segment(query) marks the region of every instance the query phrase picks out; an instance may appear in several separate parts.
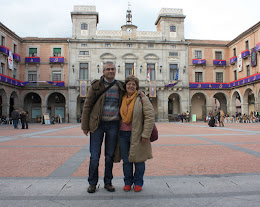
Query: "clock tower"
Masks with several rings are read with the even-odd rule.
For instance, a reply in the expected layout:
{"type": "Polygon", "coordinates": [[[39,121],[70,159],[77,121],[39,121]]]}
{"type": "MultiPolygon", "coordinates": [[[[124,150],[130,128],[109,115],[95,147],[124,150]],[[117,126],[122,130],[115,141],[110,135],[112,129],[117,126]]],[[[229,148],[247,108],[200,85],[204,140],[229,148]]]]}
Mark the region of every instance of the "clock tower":
{"type": "Polygon", "coordinates": [[[128,4],[128,9],[126,13],[126,24],[122,26],[121,27],[123,33],[123,37],[125,37],[127,39],[131,39],[135,38],[136,35],[135,35],[137,27],[138,26],[133,25],[132,22],[132,15],[130,7],[130,4],[128,4]]]}

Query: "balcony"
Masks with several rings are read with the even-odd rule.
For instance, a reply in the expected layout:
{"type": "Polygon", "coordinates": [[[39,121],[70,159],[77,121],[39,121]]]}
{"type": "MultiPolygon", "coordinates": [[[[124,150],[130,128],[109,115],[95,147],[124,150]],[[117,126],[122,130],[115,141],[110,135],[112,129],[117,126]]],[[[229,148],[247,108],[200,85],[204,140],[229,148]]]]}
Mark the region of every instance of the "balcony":
{"type": "Polygon", "coordinates": [[[25,57],[25,63],[34,63],[39,64],[40,62],[40,57],[25,57]]]}
{"type": "Polygon", "coordinates": [[[224,60],[214,59],[213,61],[213,65],[218,66],[226,66],[226,60],[224,60]]]}
{"type": "Polygon", "coordinates": [[[0,74],[0,82],[3,82],[8,83],[15,86],[23,86],[23,82],[21,81],[10,77],[2,74],[0,74]]]}
{"type": "Polygon", "coordinates": [[[260,41],[255,47],[256,51],[260,52],[260,41]]]}
{"type": "Polygon", "coordinates": [[[250,51],[248,50],[246,50],[241,53],[242,58],[248,58],[246,57],[250,56],[250,51]]]}
{"type": "Polygon", "coordinates": [[[15,53],[13,55],[13,59],[18,62],[22,61],[21,60],[21,56],[15,53]]]}
{"type": "Polygon", "coordinates": [[[49,63],[64,63],[64,57],[50,57],[49,61],[51,62],[49,63]]]}
{"type": "Polygon", "coordinates": [[[7,56],[9,55],[9,49],[8,48],[4,46],[0,46],[0,52],[7,56]]]}
{"type": "Polygon", "coordinates": [[[230,64],[233,65],[237,62],[237,56],[233,56],[235,57],[230,58],[230,64]]]}
{"type": "Polygon", "coordinates": [[[195,65],[206,65],[206,59],[192,59],[192,64],[195,65]]]}

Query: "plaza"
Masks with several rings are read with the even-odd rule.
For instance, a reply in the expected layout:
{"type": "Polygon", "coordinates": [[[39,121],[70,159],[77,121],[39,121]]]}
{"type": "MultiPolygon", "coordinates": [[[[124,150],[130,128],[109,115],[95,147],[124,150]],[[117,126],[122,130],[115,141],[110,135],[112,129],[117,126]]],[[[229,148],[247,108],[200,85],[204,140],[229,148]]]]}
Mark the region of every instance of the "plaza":
{"type": "Polygon", "coordinates": [[[123,191],[123,180],[122,163],[115,163],[113,171],[114,175],[113,184],[117,191],[113,193],[108,192],[103,188],[104,160],[103,153],[100,159],[98,191],[92,195],[87,192],[87,181],[89,160],[89,138],[83,134],[80,128],[80,124],[70,124],[66,123],[52,125],[30,124],[28,130],[22,129],[13,130],[13,125],[0,125],[0,206],[8,207],[29,206],[107,206],[204,206],[241,206],[254,207],[259,206],[260,198],[260,136],[259,123],[226,123],[224,127],[209,128],[205,122],[191,122],[189,123],[157,123],[159,138],[156,142],[152,143],[153,159],[147,161],[143,191],[139,193],[123,191]]]}

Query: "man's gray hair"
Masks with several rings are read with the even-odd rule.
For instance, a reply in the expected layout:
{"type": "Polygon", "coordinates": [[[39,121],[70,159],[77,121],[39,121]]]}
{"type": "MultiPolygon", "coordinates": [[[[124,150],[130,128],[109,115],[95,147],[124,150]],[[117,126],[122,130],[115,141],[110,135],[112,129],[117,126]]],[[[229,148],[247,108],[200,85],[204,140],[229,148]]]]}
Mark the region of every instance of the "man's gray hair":
{"type": "Polygon", "coordinates": [[[108,64],[113,64],[115,68],[115,63],[111,61],[108,61],[104,63],[103,66],[103,72],[105,70],[105,66],[108,64]]]}

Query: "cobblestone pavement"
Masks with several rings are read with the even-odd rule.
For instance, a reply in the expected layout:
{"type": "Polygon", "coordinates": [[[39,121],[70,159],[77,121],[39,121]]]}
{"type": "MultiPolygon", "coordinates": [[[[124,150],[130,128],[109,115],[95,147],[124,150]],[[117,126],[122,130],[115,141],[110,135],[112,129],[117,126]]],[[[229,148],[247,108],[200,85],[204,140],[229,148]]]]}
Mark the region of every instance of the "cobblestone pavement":
{"type": "Polygon", "coordinates": [[[79,124],[60,124],[52,125],[30,124],[28,129],[14,129],[9,125],[0,125],[0,206],[86,206],[90,205],[99,206],[133,206],[137,205],[144,206],[245,206],[259,206],[260,198],[260,123],[247,124],[237,123],[227,124],[223,127],[209,128],[206,123],[199,122],[197,123],[157,123],[159,134],[159,140],[153,143],[153,159],[146,161],[145,183],[142,193],[122,192],[123,183],[122,162],[114,164],[114,178],[113,183],[116,188],[116,192],[112,194],[103,190],[102,177],[104,173],[104,154],[101,155],[99,171],[100,179],[97,192],[91,195],[86,192],[89,160],[89,138],[82,133],[79,124]]]}

